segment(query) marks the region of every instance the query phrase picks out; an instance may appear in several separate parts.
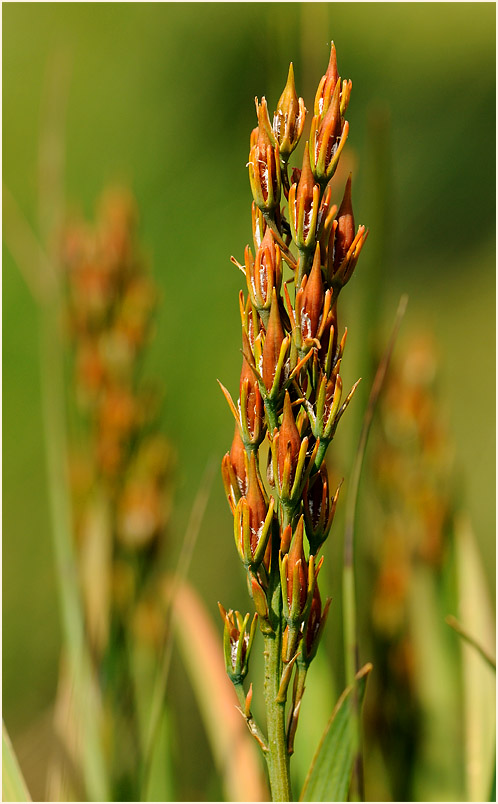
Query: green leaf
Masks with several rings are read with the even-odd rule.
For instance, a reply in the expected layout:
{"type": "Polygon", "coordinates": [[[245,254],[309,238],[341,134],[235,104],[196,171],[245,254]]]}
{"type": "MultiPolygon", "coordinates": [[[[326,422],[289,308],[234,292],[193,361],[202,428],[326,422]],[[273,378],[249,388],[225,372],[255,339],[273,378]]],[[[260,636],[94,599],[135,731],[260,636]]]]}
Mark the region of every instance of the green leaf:
{"type": "MultiPolygon", "coordinates": [[[[353,714],[352,709],[353,699],[351,694],[353,690],[353,684],[345,689],[338,701],[324,732],[312,762],[299,801],[346,801],[351,778],[354,756],[353,714]]],[[[359,704],[360,708],[363,701],[368,673],[372,668],[372,664],[366,664],[355,677],[358,686],[359,704]]]]}
{"type": "Polygon", "coordinates": [[[24,802],[31,801],[31,799],[4,723],[2,723],[2,801],[13,802],[24,802]]]}

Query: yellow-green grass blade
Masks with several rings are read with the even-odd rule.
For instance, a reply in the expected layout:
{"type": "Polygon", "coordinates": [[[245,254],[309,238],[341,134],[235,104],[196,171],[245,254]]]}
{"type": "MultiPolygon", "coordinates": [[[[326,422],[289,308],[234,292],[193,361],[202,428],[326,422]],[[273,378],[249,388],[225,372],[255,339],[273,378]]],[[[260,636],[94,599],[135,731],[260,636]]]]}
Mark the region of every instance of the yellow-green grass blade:
{"type": "MultiPolygon", "coordinates": [[[[496,673],[473,646],[460,639],[463,665],[465,740],[465,772],[468,801],[486,801],[491,787],[494,766],[496,715],[496,673]]],[[[489,656],[495,656],[495,626],[492,606],[483,567],[471,525],[467,519],[462,518],[457,522],[456,537],[459,610],[458,620],[476,642],[481,645],[489,656]]]]}
{"type": "Polygon", "coordinates": [[[31,799],[16,756],[4,723],[2,721],[2,801],[11,802],[24,802],[31,801],[31,799]]]}
{"type": "MultiPolygon", "coordinates": [[[[312,762],[299,801],[346,801],[350,784],[356,749],[355,745],[353,721],[353,695],[354,685],[350,685],[344,691],[339,699],[328,723],[312,762]]],[[[367,676],[372,668],[372,664],[367,664],[356,675],[355,680],[358,690],[358,706],[361,707],[365,692],[367,676]]]]}

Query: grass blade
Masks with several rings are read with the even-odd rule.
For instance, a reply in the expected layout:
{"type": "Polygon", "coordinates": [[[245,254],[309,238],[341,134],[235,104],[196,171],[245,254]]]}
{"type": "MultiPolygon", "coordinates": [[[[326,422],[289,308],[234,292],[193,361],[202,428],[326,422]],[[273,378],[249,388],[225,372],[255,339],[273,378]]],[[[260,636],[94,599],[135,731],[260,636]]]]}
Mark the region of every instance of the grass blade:
{"type": "Polygon", "coordinates": [[[352,693],[356,686],[358,693],[358,699],[360,708],[364,697],[367,677],[372,668],[372,664],[367,664],[356,675],[355,684],[347,687],[341,695],[331,716],[314,757],[300,797],[300,801],[346,801],[351,779],[356,750],[354,730],[354,705],[352,693]]]}
{"type": "Polygon", "coordinates": [[[16,756],[5,725],[2,721],[2,801],[13,802],[24,802],[31,801],[31,799],[16,756]]]}

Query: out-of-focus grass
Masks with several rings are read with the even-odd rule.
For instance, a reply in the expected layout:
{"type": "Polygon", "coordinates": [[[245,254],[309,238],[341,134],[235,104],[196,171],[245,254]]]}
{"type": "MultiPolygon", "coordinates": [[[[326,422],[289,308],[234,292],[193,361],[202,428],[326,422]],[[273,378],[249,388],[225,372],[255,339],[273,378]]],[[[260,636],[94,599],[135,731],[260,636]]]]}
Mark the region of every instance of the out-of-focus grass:
{"type": "MultiPolygon", "coordinates": [[[[215,382],[217,376],[232,390],[237,385],[240,360],[237,294],[242,279],[227,258],[241,255],[250,235],[250,195],[245,166],[249,133],[255,122],[253,96],[267,93],[270,107],[278,98],[292,58],[299,92],[316,84],[326,65],[330,38],[337,43],[341,73],[353,79],[349,143],[359,166],[353,196],[358,222],[369,224],[365,155],[367,105],[379,99],[390,107],[392,190],[385,271],[387,287],[380,317],[387,329],[401,291],[410,295],[406,329],[432,328],[443,349],[441,401],[454,437],[463,493],[485,561],[488,584],[494,586],[494,185],[495,9],[493,4],[452,3],[410,4],[47,4],[9,4],[3,7],[3,109],[4,179],[32,223],[36,216],[36,162],[42,90],[47,61],[55,49],[65,49],[72,67],[67,126],[67,197],[87,211],[107,180],[130,179],[142,211],[142,233],[164,296],[147,371],[163,377],[166,388],[163,426],[179,453],[179,477],[172,534],[180,534],[207,458],[227,450],[232,434],[232,420],[215,382]]],[[[43,462],[35,310],[8,253],[4,250],[3,364],[4,368],[4,632],[4,715],[14,739],[51,702],[55,691],[59,636],[43,462]]],[[[192,568],[192,578],[213,612],[219,596],[238,609],[247,609],[246,591],[233,548],[230,517],[219,479],[214,488],[192,568]]],[[[365,342],[359,300],[376,234],[373,229],[345,302],[348,344],[344,362],[345,386],[356,380],[360,348],[365,342]]],[[[329,590],[339,608],[339,528],[327,546],[329,590]]],[[[344,473],[352,461],[340,453],[341,446],[357,440],[345,416],[334,452],[344,473]]],[[[324,651],[336,664],[339,641],[332,614],[324,651]]]]}

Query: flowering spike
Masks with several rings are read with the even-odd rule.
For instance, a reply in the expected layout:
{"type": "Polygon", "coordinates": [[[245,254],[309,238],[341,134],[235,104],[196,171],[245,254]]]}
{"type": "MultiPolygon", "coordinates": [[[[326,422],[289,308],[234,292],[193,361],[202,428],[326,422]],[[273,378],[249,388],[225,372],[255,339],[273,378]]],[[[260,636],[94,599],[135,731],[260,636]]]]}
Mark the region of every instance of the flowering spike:
{"type": "MultiPolygon", "coordinates": [[[[333,188],[329,185],[348,137],[349,125],[345,119],[352,83],[339,77],[335,47],[332,42],[328,67],[317,90],[309,139],[304,148],[302,169],[289,168],[288,161],[302,134],[306,111],[296,92],[292,63],[270,127],[266,100],[256,101],[258,125],[251,134],[248,170],[252,193],[252,244],[245,249],[243,266],[233,260],[244,274],[248,293],[240,296],[243,359],[237,407],[225,392],[238,426],[230,451],[222,460],[223,483],[234,515],[234,534],[238,552],[246,571],[248,586],[265,640],[266,679],[270,678],[273,710],[267,716],[274,717],[277,702],[282,740],[264,742],[251,714],[252,687],[246,698],[237,690],[249,727],[267,755],[273,797],[291,798],[290,785],[275,751],[292,752],[307,670],[316,651],[331,601],[322,606],[317,580],[323,560],[319,552],[331,528],[339,490],[331,501],[325,454],[353,392],[342,402],[341,364],[345,338],[338,343],[337,299],[352,273],[367,234],[363,226],[355,233],[349,180],[339,211],[332,203],[333,188]],[[292,685],[292,699],[286,728],[284,723],[287,696],[292,685]],[[268,497],[259,470],[265,464],[268,497]],[[293,274],[284,281],[282,260],[293,274]],[[269,450],[258,450],[267,432],[269,450]]],[[[232,675],[242,666],[249,618],[224,612],[228,622],[225,646],[227,667],[232,675]]]]}

